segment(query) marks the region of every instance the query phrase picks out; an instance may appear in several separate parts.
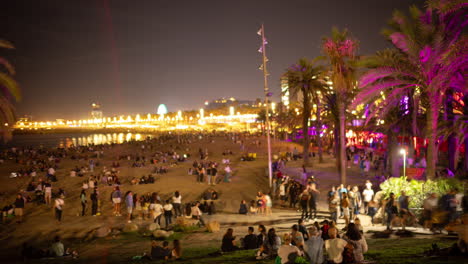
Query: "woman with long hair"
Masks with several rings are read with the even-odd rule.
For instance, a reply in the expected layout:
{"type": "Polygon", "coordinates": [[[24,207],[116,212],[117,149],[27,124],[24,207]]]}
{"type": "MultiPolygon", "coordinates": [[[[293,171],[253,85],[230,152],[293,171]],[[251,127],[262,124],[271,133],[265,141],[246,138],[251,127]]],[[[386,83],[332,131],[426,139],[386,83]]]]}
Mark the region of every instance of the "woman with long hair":
{"type": "Polygon", "coordinates": [[[171,258],[176,260],[181,258],[182,254],[182,251],[180,241],[176,239],[176,240],[173,241],[173,247],[171,253],[171,258]]]}
{"type": "Polygon", "coordinates": [[[360,263],[364,261],[364,257],[363,254],[367,252],[368,248],[367,242],[366,241],[364,237],[360,232],[358,228],[354,223],[350,223],[347,227],[347,231],[344,237],[343,237],[347,242],[353,246],[353,252],[355,263],[360,263]]]}
{"type": "Polygon", "coordinates": [[[257,254],[257,259],[262,259],[267,258],[271,259],[274,258],[278,255],[278,250],[281,245],[281,241],[280,237],[276,235],[276,232],[274,228],[269,228],[267,236],[260,250],[257,254]]]}
{"type": "Polygon", "coordinates": [[[222,252],[229,252],[234,251],[239,249],[235,244],[235,236],[233,236],[233,230],[232,228],[228,228],[224,236],[223,236],[221,248],[222,252]]]}

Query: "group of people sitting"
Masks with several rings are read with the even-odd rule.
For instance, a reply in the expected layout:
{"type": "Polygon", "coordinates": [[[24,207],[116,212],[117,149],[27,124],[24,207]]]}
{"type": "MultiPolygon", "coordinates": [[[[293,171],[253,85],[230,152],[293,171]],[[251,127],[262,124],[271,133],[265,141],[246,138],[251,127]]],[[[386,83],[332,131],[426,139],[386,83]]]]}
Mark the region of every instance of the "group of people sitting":
{"type": "Polygon", "coordinates": [[[258,230],[258,234],[254,234],[254,227],[248,227],[248,234],[238,242],[232,228],[228,228],[222,240],[221,249],[222,252],[229,252],[239,250],[246,250],[257,249],[256,256],[257,259],[275,259],[277,263],[298,263],[298,258],[307,263],[325,263],[326,260],[328,264],[343,263],[361,263],[365,260],[363,254],[367,252],[368,248],[367,243],[362,233],[359,223],[350,223],[347,227],[345,233],[339,234],[337,229],[333,222],[324,221],[320,224],[316,222],[308,228],[304,224],[303,220],[299,219],[298,224],[292,225],[291,231],[282,235],[282,239],[276,232],[275,228],[266,229],[265,225],[259,225],[258,230]]]}
{"type": "Polygon", "coordinates": [[[155,177],[151,174],[150,174],[147,176],[143,175],[142,177],[138,179],[137,177],[133,177],[131,181],[131,184],[134,185],[149,184],[153,184],[155,181],[155,177]]]}

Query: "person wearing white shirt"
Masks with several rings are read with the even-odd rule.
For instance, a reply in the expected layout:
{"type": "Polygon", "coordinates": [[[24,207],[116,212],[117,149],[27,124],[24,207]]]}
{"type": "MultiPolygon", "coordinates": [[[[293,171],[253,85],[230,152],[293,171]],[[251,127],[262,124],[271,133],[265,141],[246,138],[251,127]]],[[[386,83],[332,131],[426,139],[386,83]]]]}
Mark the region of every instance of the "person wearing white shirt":
{"type": "Polygon", "coordinates": [[[297,256],[302,256],[303,254],[299,249],[299,248],[293,245],[291,245],[291,237],[289,234],[285,234],[283,238],[284,244],[279,247],[278,251],[278,255],[281,259],[281,263],[283,264],[288,263],[289,259],[289,255],[293,253],[297,254],[297,256]]]}
{"type": "Polygon", "coordinates": [[[51,246],[51,251],[55,257],[61,257],[65,255],[65,251],[63,243],[60,241],[60,237],[58,236],[57,235],[54,239],[54,243],[51,246]]]}
{"type": "Polygon", "coordinates": [[[328,232],[330,239],[326,240],[325,243],[325,249],[328,255],[330,261],[334,263],[342,263],[343,259],[342,254],[344,250],[348,243],[348,242],[340,238],[337,238],[337,229],[335,228],[329,228],[328,232]]]}
{"type": "Polygon", "coordinates": [[[168,199],[167,201],[166,199],[165,205],[163,207],[164,211],[164,215],[165,219],[166,229],[168,229],[170,224],[172,223],[172,214],[173,206],[168,199]]]}
{"type": "Polygon", "coordinates": [[[154,219],[154,223],[158,223],[159,226],[161,224],[160,221],[163,211],[163,206],[155,201],[149,205],[149,209],[152,213],[153,219],[154,219]]]}
{"type": "Polygon", "coordinates": [[[370,201],[372,201],[374,194],[374,192],[370,186],[367,186],[365,190],[362,193],[364,202],[365,214],[369,213],[368,212],[368,205],[370,201]]]}
{"type": "Polygon", "coordinates": [[[202,217],[202,213],[200,209],[199,210],[200,203],[198,202],[196,202],[194,206],[191,207],[191,214],[193,219],[195,219],[199,220],[201,226],[204,226],[205,224],[202,217]]]}
{"type": "Polygon", "coordinates": [[[64,203],[63,196],[61,196],[55,200],[55,215],[58,222],[61,222],[62,218],[63,207],[64,203]]]}
{"type": "Polygon", "coordinates": [[[178,217],[184,215],[182,214],[181,205],[181,201],[182,197],[179,192],[180,191],[176,191],[174,194],[174,196],[172,198],[172,204],[174,208],[175,216],[178,217]]]}

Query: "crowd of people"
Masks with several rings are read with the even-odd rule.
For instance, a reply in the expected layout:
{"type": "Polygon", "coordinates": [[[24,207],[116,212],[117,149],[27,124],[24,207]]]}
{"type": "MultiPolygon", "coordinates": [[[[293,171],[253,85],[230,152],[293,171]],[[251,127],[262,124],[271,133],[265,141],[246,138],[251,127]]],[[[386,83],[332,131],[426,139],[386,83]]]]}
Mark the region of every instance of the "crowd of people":
{"type": "Polygon", "coordinates": [[[256,249],[256,259],[276,259],[276,263],[298,263],[298,257],[309,263],[315,264],[322,263],[362,263],[364,260],[364,254],[368,249],[367,243],[359,223],[351,223],[347,225],[345,232],[340,232],[333,221],[324,220],[320,224],[317,220],[307,228],[303,220],[299,219],[297,224],[293,225],[290,231],[281,235],[277,233],[275,228],[268,229],[263,225],[259,225],[256,234],[254,228],[250,226],[247,230],[247,235],[239,239],[237,239],[232,228],[228,228],[222,239],[221,246],[221,252],[229,252],[239,250],[249,250],[256,249]]]}
{"type": "MultiPolygon", "coordinates": [[[[12,148],[1,153],[0,160],[13,160],[22,167],[15,174],[15,178],[28,178],[28,185],[19,191],[14,202],[4,207],[2,211],[3,221],[12,214],[19,223],[23,221],[24,209],[29,202],[52,207],[57,223],[63,222],[63,210],[68,210],[65,198],[75,199],[77,193],[81,206],[79,216],[97,216],[103,214],[102,206],[112,204],[112,215],[119,217],[124,215],[127,222],[131,223],[136,219],[146,220],[171,230],[177,216],[196,219],[201,227],[206,223],[205,215],[213,215],[217,213],[219,194],[212,186],[201,194],[199,201],[184,203],[182,195],[178,190],[166,196],[156,192],[141,194],[131,191],[136,185],[153,184],[172,167],[188,160],[190,149],[182,149],[181,144],[188,144],[197,139],[197,135],[185,136],[164,135],[158,139],[127,143],[138,150],[119,155],[108,168],[101,159],[113,151],[114,145],[72,147],[67,149],[48,150],[41,148],[12,148]],[[70,172],[70,177],[83,177],[79,190],[64,190],[55,186],[57,181],[63,179],[56,175],[63,161],[68,159],[79,163],[70,172]],[[132,168],[153,167],[152,173],[139,177],[128,177],[120,172],[121,164],[132,168]],[[155,151],[168,139],[177,140],[178,145],[169,147],[168,151],[155,151]],[[103,197],[102,188],[112,188],[111,196],[103,197]]],[[[282,263],[294,263],[295,259],[302,258],[313,263],[322,263],[327,258],[330,264],[346,261],[363,262],[367,246],[359,218],[361,214],[370,215],[372,225],[380,221],[390,230],[398,224],[402,229],[419,219],[409,206],[411,198],[403,192],[386,196],[368,180],[361,186],[342,185],[334,186],[322,197],[318,179],[310,175],[303,166],[303,175],[297,178],[286,175],[282,172],[287,162],[300,158],[297,148],[282,155],[272,164],[275,175],[272,188],[267,192],[260,191],[251,199],[241,201],[238,214],[271,216],[274,201],[281,208],[289,208],[301,213],[298,224],[292,226],[290,232],[279,235],[275,229],[260,225],[256,235],[253,227],[249,227],[246,236],[237,241],[233,228],[228,228],[222,240],[221,251],[228,252],[243,249],[256,249],[257,259],[276,258],[282,263]],[[329,217],[322,212],[318,217],[318,203],[321,197],[327,199],[329,217]],[[338,229],[337,224],[340,218],[344,220],[344,229],[338,229]],[[328,219],[319,222],[317,218],[328,219]],[[309,223],[308,229],[304,223],[309,223]]],[[[446,224],[460,222],[468,204],[466,195],[455,189],[440,197],[430,193],[425,200],[419,221],[424,227],[435,231],[442,214],[446,224]]],[[[208,150],[200,148],[198,152],[199,159],[194,161],[188,172],[200,183],[206,183],[213,186],[222,182],[231,182],[233,172],[229,155],[234,155],[231,150],[222,151],[223,159],[219,163],[209,156],[208,150]]],[[[179,259],[182,254],[180,242],[176,240],[171,247],[165,242],[152,241],[150,254],[144,254],[144,258],[159,259],[179,259]]],[[[369,161],[375,159],[372,153],[366,153],[358,158],[363,174],[368,173],[369,161]]],[[[43,255],[66,255],[59,238],[51,250],[43,255]]],[[[229,139],[244,146],[245,142],[234,135],[229,139]]]]}

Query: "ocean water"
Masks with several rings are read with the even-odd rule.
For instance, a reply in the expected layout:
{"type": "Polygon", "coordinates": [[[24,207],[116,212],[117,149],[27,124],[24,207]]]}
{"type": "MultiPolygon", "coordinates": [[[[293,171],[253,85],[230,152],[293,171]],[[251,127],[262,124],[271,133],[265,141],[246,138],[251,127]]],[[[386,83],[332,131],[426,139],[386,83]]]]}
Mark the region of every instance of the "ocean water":
{"type": "Polygon", "coordinates": [[[152,137],[155,135],[136,133],[56,133],[58,134],[50,133],[45,134],[22,134],[14,135],[12,140],[2,146],[3,148],[15,146],[20,147],[32,146],[36,147],[41,146],[48,148],[53,148],[58,147],[65,148],[73,146],[82,146],[92,144],[98,145],[99,144],[122,143],[133,140],[139,141],[144,140],[148,137],[152,137]]]}

